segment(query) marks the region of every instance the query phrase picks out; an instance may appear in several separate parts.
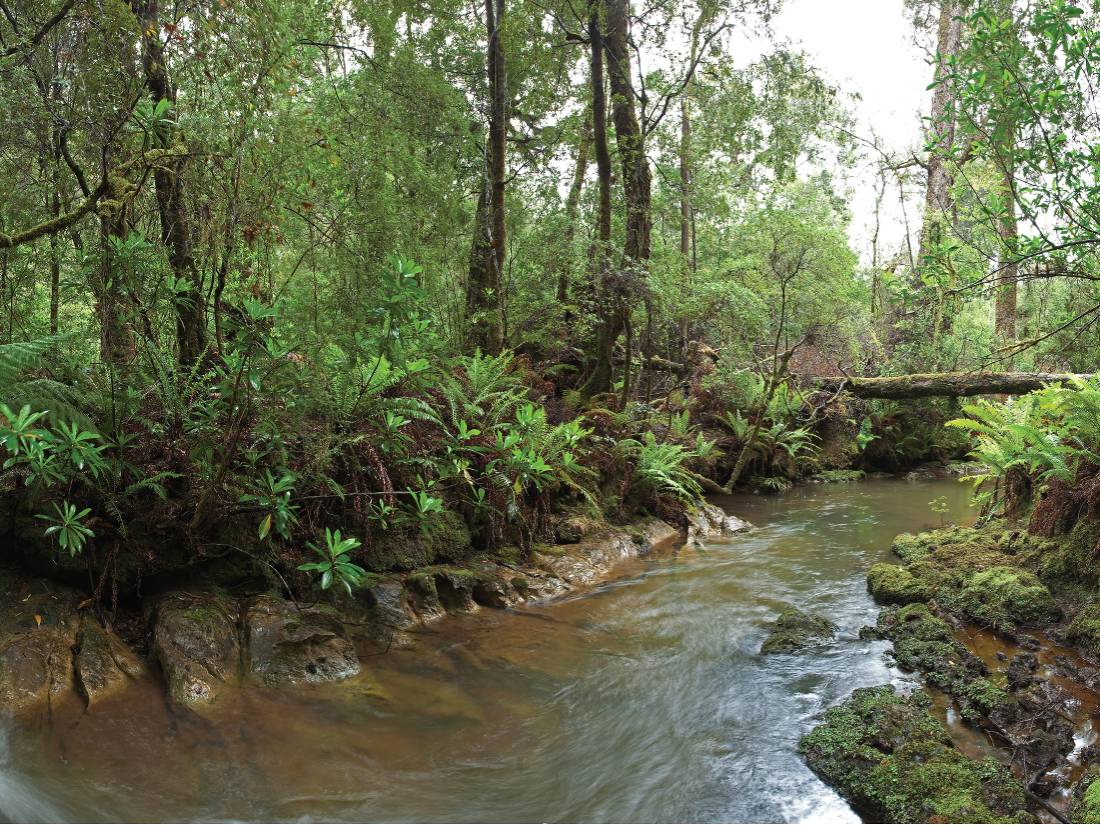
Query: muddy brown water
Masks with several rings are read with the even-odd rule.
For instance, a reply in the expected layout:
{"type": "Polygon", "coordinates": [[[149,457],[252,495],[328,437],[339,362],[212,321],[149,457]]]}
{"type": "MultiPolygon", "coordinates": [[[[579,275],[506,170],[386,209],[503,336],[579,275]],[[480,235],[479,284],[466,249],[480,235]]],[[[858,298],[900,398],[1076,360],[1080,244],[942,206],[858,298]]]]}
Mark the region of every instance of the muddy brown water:
{"type": "Polygon", "coordinates": [[[859,483],[805,486],[777,497],[726,497],[716,503],[759,526],[756,532],[624,564],[613,583],[551,604],[451,618],[419,633],[417,647],[366,660],[362,678],[340,685],[279,692],[251,689],[228,694],[205,716],[169,707],[156,686],[138,687],[89,713],[61,707],[48,723],[0,727],[0,813],[11,820],[560,821],[719,821],[792,822],[812,818],[859,822],[847,805],[809,772],[796,754],[797,742],[821,712],[858,687],[910,681],[884,663],[885,644],[858,640],[859,627],[874,622],[877,612],[865,589],[864,571],[885,558],[894,534],[968,519],[968,488],[954,480],[876,480],[859,483]],[[841,627],[836,640],[796,655],[765,658],[758,653],[766,625],[786,602],[827,615],[841,627]],[[933,513],[930,501],[946,496],[948,513],[933,513]]]}

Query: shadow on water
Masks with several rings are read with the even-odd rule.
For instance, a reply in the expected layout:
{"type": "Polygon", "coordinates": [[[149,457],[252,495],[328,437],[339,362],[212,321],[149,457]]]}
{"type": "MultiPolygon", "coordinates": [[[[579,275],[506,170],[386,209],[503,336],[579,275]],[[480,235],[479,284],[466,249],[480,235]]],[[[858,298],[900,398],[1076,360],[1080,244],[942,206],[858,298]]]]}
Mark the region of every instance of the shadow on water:
{"type": "Polygon", "coordinates": [[[845,803],[807,771],[794,749],[817,715],[857,687],[905,680],[883,663],[883,644],[858,640],[858,629],[877,614],[864,586],[864,570],[885,557],[894,534],[938,525],[929,501],[947,496],[949,521],[967,518],[967,489],[955,481],[878,480],[855,484],[803,487],[779,497],[727,497],[718,504],[760,526],[750,534],[625,565],[614,583],[565,601],[511,612],[484,612],[446,621],[424,632],[416,649],[367,660],[362,678],[339,686],[275,693],[254,689],[227,698],[207,717],[168,708],[155,690],[140,690],[84,713],[59,713],[52,724],[12,737],[10,763],[0,755],[0,812],[12,819],[210,820],[214,819],[462,821],[795,821],[812,818],[859,822],[845,803]],[[767,624],[786,603],[824,613],[841,627],[836,640],[798,655],[763,658],[758,652],[767,624]]]}

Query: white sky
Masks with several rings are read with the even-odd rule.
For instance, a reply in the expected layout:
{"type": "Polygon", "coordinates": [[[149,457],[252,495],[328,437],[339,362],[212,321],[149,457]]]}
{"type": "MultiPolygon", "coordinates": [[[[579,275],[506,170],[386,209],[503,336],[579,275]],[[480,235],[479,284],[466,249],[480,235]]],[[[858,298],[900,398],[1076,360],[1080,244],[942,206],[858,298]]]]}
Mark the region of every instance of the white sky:
{"type": "MultiPolygon", "coordinates": [[[[844,91],[858,94],[861,99],[854,102],[858,135],[870,139],[873,130],[891,154],[904,157],[921,146],[921,113],[929,110],[931,93],[927,89],[934,71],[914,39],[912,22],[904,10],[902,0],[787,0],[783,10],[772,23],[776,37],[791,41],[811,55],[818,68],[844,91]]],[[[871,167],[872,153],[868,152],[853,178],[851,239],[866,264],[870,259],[870,240],[873,228],[875,178],[871,167]]],[[[897,186],[888,186],[880,235],[880,247],[892,252],[905,240],[897,186]]],[[[917,182],[911,183],[909,220],[919,221],[918,203],[924,195],[917,182]]]]}

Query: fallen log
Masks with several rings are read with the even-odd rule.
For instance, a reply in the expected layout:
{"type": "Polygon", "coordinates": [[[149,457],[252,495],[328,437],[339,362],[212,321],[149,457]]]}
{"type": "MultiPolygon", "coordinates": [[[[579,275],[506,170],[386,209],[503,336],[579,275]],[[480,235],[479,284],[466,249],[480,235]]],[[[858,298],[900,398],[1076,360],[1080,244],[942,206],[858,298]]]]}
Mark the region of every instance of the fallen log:
{"type": "Polygon", "coordinates": [[[929,397],[960,397],[986,395],[1018,395],[1041,389],[1048,384],[1065,383],[1075,379],[1088,379],[1088,375],[1056,373],[961,372],[957,373],[935,373],[880,377],[859,377],[837,376],[815,378],[812,383],[817,389],[834,393],[841,389],[857,397],[867,399],[911,399],[929,397]]]}

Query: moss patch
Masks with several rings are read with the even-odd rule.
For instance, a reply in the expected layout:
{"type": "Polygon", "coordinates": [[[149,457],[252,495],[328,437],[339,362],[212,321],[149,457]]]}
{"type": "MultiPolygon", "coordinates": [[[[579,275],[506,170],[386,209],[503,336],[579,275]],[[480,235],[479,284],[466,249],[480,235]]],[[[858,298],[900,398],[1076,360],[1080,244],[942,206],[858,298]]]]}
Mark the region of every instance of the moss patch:
{"type": "Polygon", "coordinates": [[[892,641],[894,645],[893,655],[900,668],[921,673],[930,684],[950,694],[958,701],[963,718],[971,720],[986,716],[1009,699],[1007,693],[987,679],[987,669],[980,659],[969,652],[955,637],[947,623],[935,616],[927,605],[920,603],[883,611],[874,629],[864,629],[863,635],[892,641]]]}
{"type": "Polygon", "coordinates": [[[1093,657],[1100,657],[1100,604],[1091,604],[1080,611],[1066,629],[1066,637],[1068,641],[1080,647],[1088,654],[1093,657]]]}
{"type": "Polygon", "coordinates": [[[877,602],[902,605],[925,601],[931,597],[933,591],[928,584],[906,569],[896,565],[882,563],[872,566],[868,573],[868,589],[877,602]]]}
{"type": "Polygon", "coordinates": [[[929,711],[931,701],[922,691],[904,699],[889,686],[856,690],[848,701],[826,712],[824,722],[801,740],[799,750],[811,769],[849,801],[864,818],[876,822],[903,823],[942,822],[1030,822],[1022,784],[994,760],[973,760],[961,754],[929,711]]]}
{"type": "Polygon", "coordinates": [[[1018,624],[1031,625],[1057,620],[1061,612],[1047,588],[1030,572],[1007,566],[998,566],[970,574],[961,589],[947,600],[947,607],[975,621],[999,631],[1013,631],[1018,624]]]}
{"type": "Polygon", "coordinates": [[[835,624],[823,616],[806,613],[798,609],[792,607],[785,610],[769,625],[770,633],[762,644],[761,653],[766,654],[789,653],[832,639],[836,629],[835,624]]]}
{"type": "Polygon", "coordinates": [[[1091,769],[1080,780],[1075,791],[1070,813],[1072,823],[1100,823],[1100,769],[1091,769]]]}

